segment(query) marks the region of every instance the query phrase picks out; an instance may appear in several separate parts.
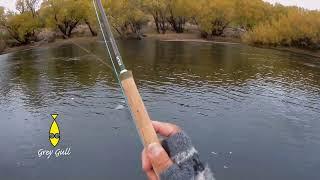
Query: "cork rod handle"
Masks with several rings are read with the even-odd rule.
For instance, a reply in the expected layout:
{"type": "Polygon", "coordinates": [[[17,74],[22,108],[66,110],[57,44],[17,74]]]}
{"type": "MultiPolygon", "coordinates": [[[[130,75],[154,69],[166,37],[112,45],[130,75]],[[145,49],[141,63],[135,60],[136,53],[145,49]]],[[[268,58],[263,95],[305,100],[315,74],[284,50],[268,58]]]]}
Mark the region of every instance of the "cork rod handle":
{"type": "Polygon", "coordinates": [[[122,86],[132,113],[135,123],[141,139],[145,147],[152,143],[159,143],[159,140],[155,131],[152,125],[150,118],[139,93],[136,85],[131,71],[125,71],[120,74],[120,78],[122,86]]]}

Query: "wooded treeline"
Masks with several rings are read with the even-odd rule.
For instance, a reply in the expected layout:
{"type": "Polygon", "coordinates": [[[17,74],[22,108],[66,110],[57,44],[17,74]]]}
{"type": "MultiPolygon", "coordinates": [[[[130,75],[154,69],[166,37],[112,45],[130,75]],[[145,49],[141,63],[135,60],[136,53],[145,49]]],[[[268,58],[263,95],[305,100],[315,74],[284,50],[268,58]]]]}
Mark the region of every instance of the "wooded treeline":
{"type": "MultiPolygon", "coordinates": [[[[209,38],[213,36],[222,36],[224,31],[228,27],[232,27],[241,29],[245,32],[242,38],[243,41],[251,44],[266,45],[276,45],[291,46],[307,48],[319,48],[320,40],[320,11],[312,11],[297,7],[288,7],[277,4],[273,5],[260,0],[102,0],[105,8],[115,32],[121,37],[125,37],[132,34],[138,38],[142,37],[142,29],[148,24],[153,23],[156,32],[164,34],[168,31],[173,31],[177,33],[185,33],[187,25],[195,25],[203,38],[209,38]]],[[[16,6],[17,12],[4,11],[4,8],[0,8],[0,36],[4,39],[13,39],[19,44],[27,44],[33,41],[37,41],[37,33],[44,29],[49,29],[60,32],[63,38],[70,38],[75,28],[81,24],[87,26],[93,36],[97,35],[97,24],[95,14],[91,0],[43,0],[41,4],[39,0],[17,0],[16,6]]]]}

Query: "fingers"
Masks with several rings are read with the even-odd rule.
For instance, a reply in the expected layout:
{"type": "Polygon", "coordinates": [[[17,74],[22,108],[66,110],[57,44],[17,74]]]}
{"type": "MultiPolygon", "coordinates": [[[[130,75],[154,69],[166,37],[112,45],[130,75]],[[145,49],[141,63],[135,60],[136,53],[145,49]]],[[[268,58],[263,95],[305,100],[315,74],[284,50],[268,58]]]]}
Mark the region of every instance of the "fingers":
{"type": "MultiPolygon", "coordinates": [[[[146,174],[147,175],[149,180],[158,180],[158,179],[157,175],[161,174],[163,172],[173,165],[172,161],[169,157],[167,153],[159,143],[151,143],[153,144],[149,144],[147,148],[145,148],[142,152],[142,166],[143,170],[146,174]]],[[[178,126],[168,123],[164,123],[156,121],[152,121],[152,124],[156,132],[161,135],[167,137],[171,136],[181,131],[181,130],[178,126]]]]}
{"type": "MultiPolygon", "coordinates": [[[[151,143],[153,144],[149,144],[147,148],[147,156],[153,166],[155,173],[159,175],[160,174],[169,168],[173,163],[166,152],[163,148],[159,143],[151,143]]],[[[144,164],[147,165],[149,164],[144,164]]]]}
{"type": "Polygon", "coordinates": [[[173,124],[160,122],[156,121],[152,121],[152,124],[156,132],[163,136],[168,137],[173,135],[181,131],[181,129],[177,126],[173,124]]]}
{"type": "Polygon", "coordinates": [[[141,154],[142,160],[142,168],[143,170],[146,174],[148,178],[148,180],[158,180],[157,176],[154,171],[151,163],[149,159],[148,158],[147,153],[145,148],[142,152],[142,156],[141,154]]]}

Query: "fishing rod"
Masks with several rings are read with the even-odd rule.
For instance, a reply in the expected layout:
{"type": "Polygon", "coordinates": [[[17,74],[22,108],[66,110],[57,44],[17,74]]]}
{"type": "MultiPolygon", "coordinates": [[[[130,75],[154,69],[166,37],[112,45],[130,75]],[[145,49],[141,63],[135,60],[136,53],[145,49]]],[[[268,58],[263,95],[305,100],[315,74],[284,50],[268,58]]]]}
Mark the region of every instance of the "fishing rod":
{"type": "MultiPolygon", "coordinates": [[[[93,0],[93,3],[102,35],[112,64],[112,66],[125,98],[131,112],[131,115],[134,121],[142,142],[145,147],[152,143],[159,143],[159,140],[155,131],[153,127],[149,116],[138,90],[136,85],[131,71],[127,70],[123,62],[111,29],[109,22],[102,4],[100,0],[93,0]]],[[[158,169],[154,165],[153,168],[158,169]]]]}

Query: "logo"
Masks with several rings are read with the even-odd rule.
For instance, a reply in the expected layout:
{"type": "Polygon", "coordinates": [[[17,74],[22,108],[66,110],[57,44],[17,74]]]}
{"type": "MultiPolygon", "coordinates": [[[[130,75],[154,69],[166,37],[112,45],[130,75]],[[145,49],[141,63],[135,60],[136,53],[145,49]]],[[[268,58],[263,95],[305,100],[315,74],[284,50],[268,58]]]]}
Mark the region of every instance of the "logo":
{"type": "Polygon", "coordinates": [[[55,148],[59,143],[61,139],[60,130],[57,121],[58,114],[51,114],[53,121],[51,124],[49,131],[49,141],[53,148],[54,149],[46,149],[42,148],[38,150],[38,158],[45,157],[49,160],[52,156],[56,158],[66,156],[70,156],[71,154],[71,147],[61,148],[55,149],[55,148]]]}
{"type": "Polygon", "coordinates": [[[58,116],[58,114],[51,114],[52,119],[53,117],[53,122],[52,122],[49,132],[49,141],[53,147],[56,147],[60,141],[61,138],[60,133],[59,126],[56,120],[58,116]]]}

